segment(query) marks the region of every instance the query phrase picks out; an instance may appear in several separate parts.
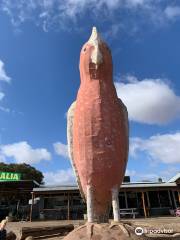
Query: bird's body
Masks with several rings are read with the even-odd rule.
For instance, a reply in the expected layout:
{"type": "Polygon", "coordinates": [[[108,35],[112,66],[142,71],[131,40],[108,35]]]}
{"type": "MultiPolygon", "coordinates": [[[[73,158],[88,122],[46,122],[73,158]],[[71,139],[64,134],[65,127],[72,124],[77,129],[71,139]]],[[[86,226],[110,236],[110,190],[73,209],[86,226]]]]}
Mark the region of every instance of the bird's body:
{"type": "Polygon", "coordinates": [[[128,126],[127,111],[122,101],[118,99],[112,78],[112,62],[110,50],[108,49],[106,44],[97,35],[93,41],[93,32],[90,40],[83,46],[80,57],[80,66],[81,84],[78,93],[74,109],[73,125],[72,130],[72,140],[73,164],[77,174],[80,187],[83,196],[88,200],[89,196],[92,202],[93,214],[93,218],[102,221],[106,218],[110,202],[111,202],[112,192],[113,188],[118,189],[122,181],[125,171],[127,161],[128,147],[128,126]]]}

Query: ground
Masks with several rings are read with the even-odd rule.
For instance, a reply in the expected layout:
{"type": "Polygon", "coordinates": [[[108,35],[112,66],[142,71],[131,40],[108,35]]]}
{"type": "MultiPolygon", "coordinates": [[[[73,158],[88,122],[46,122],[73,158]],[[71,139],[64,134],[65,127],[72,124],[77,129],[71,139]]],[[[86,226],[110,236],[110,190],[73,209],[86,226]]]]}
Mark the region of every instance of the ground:
{"type": "MultiPolygon", "coordinates": [[[[122,219],[121,221],[124,223],[128,223],[145,228],[150,229],[173,229],[174,234],[176,232],[180,233],[180,218],[176,217],[157,217],[155,218],[149,218],[143,219],[145,218],[129,219],[122,219]]],[[[56,226],[62,224],[62,225],[67,224],[72,224],[76,227],[84,224],[86,222],[78,220],[70,221],[72,220],[68,221],[46,221],[26,222],[9,222],[6,227],[7,231],[12,231],[16,233],[14,234],[18,234],[21,228],[24,227],[37,227],[44,226],[42,227],[49,226],[56,226]]],[[[50,238],[52,240],[56,240],[61,238],[58,237],[50,238]]]]}

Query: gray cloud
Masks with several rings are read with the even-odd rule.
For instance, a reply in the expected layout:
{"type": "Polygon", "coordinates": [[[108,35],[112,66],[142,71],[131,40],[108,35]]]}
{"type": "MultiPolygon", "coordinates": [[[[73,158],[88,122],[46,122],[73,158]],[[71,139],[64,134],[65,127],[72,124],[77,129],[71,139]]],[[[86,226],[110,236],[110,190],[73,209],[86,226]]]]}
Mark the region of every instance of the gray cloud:
{"type": "Polygon", "coordinates": [[[175,19],[180,18],[180,6],[167,6],[164,12],[168,19],[177,20],[175,19]]]}
{"type": "Polygon", "coordinates": [[[148,172],[144,172],[134,170],[130,169],[132,170],[127,169],[126,174],[128,176],[130,176],[132,181],[152,181],[157,182],[159,178],[162,178],[163,181],[167,181],[174,176],[179,173],[179,169],[176,168],[172,166],[167,169],[168,170],[151,169],[149,165],[149,170],[148,172]]]}
{"type": "Polygon", "coordinates": [[[0,61],[0,81],[10,82],[11,79],[7,74],[5,70],[4,63],[1,59],[0,61]]]}
{"type": "MultiPolygon", "coordinates": [[[[12,80],[11,79],[7,74],[5,70],[5,66],[3,61],[0,59],[0,82],[3,82],[1,81],[8,83],[12,80]]],[[[5,94],[1,89],[1,84],[0,87],[0,101],[2,101],[5,96],[5,94]]],[[[4,107],[0,105],[0,111],[7,112],[11,111],[10,110],[9,108],[5,107],[4,107]]]]}
{"type": "Polygon", "coordinates": [[[138,154],[143,152],[153,160],[157,163],[171,164],[175,164],[180,163],[180,150],[179,152],[180,146],[180,132],[176,132],[178,133],[170,134],[154,135],[147,139],[143,139],[138,137],[134,138],[131,138],[130,143],[130,155],[133,157],[138,157],[138,154]]]}
{"type": "Polygon", "coordinates": [[[60,142],[57,142],[53,144],[54,149],[56,154],[60,156],[62,156],[66,158],[69,158],[68,149],[67,145],[60,142]]]}
{"type": "Polygon", "coordinates": [[[51,156],[50,152],[46,151],[48,150],[44,148],[37,148],[35,149],[30,146],[26,141],[21,141],[23,142],[19,142],[5,145],[0,145],[0,153],[1,159],[3,156],[4,160],[6,158],[12,158],[18,163],[24,163],[31,164],[38,163],[43,160],[51,160],[51,156]]]}
{"type": "Polygon", "coordinates": [[[123,83],[117,82],[115,84],[118,96],[120,97],[127,107],[129,115],[130,120],[135,121],[141,123],[152,124],[156,124],[160,125],[168,123],[173,120],[180,117],[180,96],[176,95],[174,91],[167,83],[167,82],[162,79],[144,79],[140,81],[134,76],[126,76],[127,83],[123,83]]]}
{"type": "Polygon", "coordinates": [[[57,185],[70,184],[75,185],[76,183],[75,176],[73,171],[72,168],[67,168],[69,169],[62,169],[55,171],[44,172],[43,174],[44,176],[44,180],[46,184],[51,185],[57,185]]]}
{"type": "MultiPolygon", "coordinates": [[[[162,4],[165,1],[161,0],[153,1],[155,0],[98,0],[100,1],[92,0],[65,0],[67,1],[59,0],[2,0],[0,6],[1,11],[5,12],[10,18],[13,25],[17,27],[26,21],[33,21],[37,25],[42,27],[45,32],[52,28],[70,30],[79,27],[81,28],[79,19],[80,21],[88,12],[88,17],[94,20],[98,20],[98,22],[104,24],[104,21],[108,20],[111,22],[108,30],[109,32],[112,25],[117,27],[113,27],[112,31],[116,33],[125,25],[130,24],[125,21],[131,21],[131,27],[133,30],[138,28],[138,22],[149,22],[154,23],[154,26],[161,25],[168,21],[171,16],[177,16],[177,10],[178,6],[171,6],[171,1],[169,0],[166,5],[162,4]],[[131,14],[129,19],[119,18],[121,15],[121,11],[127,11],[131,14]],[[142,19],[142,21],[135,20],[135,17],[138,17],[138,19],[142,19]],[[120,21],[122,24],[118,24],[120,21]]],[[[127,32],[131,31],[129,28],[127,32]]]]}

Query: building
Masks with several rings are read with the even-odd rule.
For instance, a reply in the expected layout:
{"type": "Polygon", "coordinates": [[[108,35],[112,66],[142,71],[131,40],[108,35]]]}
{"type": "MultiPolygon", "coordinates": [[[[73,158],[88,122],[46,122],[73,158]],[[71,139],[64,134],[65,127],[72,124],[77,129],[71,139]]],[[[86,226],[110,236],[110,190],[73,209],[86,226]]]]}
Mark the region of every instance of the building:
{"type": "Polygon", "coordinates": [[[33,189],[39,187],[39,185],[36,181],[30,180],[6,179],[6,181],[1,179],[0,184],[0,220],[9,215],[9,216],[14,217],[18,220],[24,220],[28,219],[30,210],[29,201],[31,197],[31,193],[33,189]]]}
{"type": "MultiPolygon", "coordinates": [[[[119,193],[120,211],[124,212],[124,216],[126,217],[126,213],[135,211],[137,216],[146,216],[144,217],[152,216],[169,215],[171,210],[176,209],[180,204],[180,173],[179,173],[167,182],[163,182],[160,178],[158,182],[130,182],[127,177],[124,179],[128,182],[125,182],[121,185],[119,193]]],[[[42,186],[37,188],[33,188],[32,194],[32,209],[31,218],[33,218],[34,211],[34,207],[38,205],[38,214],[39,218],[44,219],[82,219],[86,213],[86,206],[81,197],[79,190],[77,186],[56,186],[50,187],[42,186]],[[38,203],[34,204],[34,200],[33,199],[37,199],[37,197],[40,199],[38,203]]],[[[129,214],[130,217],[134,214],[129,214]]]]}

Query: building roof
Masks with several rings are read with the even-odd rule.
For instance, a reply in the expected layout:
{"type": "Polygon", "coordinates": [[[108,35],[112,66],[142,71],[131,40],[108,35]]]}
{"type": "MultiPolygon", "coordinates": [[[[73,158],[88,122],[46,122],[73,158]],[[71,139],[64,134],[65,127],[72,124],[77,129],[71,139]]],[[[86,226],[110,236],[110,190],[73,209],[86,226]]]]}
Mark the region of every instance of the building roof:
{"type": "Polygon", "coordinates": [[[33,188],[33,191],[35,192],[39,192],[54,191],[66,191],[73,190],[77,190],[79,189],[77,185],[72,185],[74,186],[68,185],[64,185],[66,186],[41,186],[38,188],[33,188]]]}
{"type": "Polygon", "coordinates": [[[162,182],[163,183],[156,182],[158,183],[151,182],[153,183],[149,182],[144,182],[146,183],[136,183],[122,184],[120,188],[124,188],[122,189],[127,188],[146,188],[161,187],[175,187],[177,186],[176,183],[162,182]]]}
{"type": "Polygon", "coordinates": [[[180,180],[180,172],[175,175],[175,176],[168,180],[168,182],[176,182],[179,178],[180,180]]]}
{"type": "MultiPolygon", "coordinates": [[[[121,189],[126,189],[143,188],[162,188],[173,187],[177,187],[177,184],[174,182],[171,183],[167,182],[161,182],[163,183],[155,182],[151,182],[153,183],[147,182],[142,182],[140,183],[123,183],[120,188],[121,189]]],[[[77,190],[79,189],[77,185],[68,185],[64,186],[43,186],[38,188],[34,188],[33,191],[34,192],[43,192],[66,191],[70,191],[77,190]]]]}

